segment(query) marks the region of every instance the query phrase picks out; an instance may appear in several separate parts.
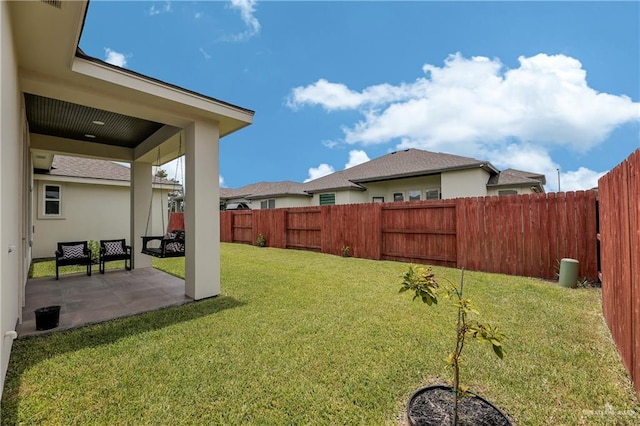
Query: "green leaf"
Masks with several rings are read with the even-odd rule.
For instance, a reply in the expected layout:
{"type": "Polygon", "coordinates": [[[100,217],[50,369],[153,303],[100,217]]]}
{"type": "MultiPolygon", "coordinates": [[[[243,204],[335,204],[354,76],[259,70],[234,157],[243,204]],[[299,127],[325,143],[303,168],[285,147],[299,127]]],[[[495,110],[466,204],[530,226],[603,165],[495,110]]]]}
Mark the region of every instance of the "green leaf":
{"type": "Polygon", "coordinates": [[[501,346],[492,345],[494,351],[497,356],[501,359],[503,359],[504,352],[501,346]]]}

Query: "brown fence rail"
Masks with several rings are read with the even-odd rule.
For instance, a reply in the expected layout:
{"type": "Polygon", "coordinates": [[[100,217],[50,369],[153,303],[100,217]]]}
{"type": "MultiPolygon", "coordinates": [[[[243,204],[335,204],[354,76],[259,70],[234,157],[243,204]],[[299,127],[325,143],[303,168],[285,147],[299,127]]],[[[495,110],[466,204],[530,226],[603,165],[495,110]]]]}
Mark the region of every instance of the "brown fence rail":
{"type": "Polygon", "coordinates": [[[344,247],[349,247],[349,254],[359,258],[393,260],[458,267],[474,270],[553,279],[556,275],[559,261],[565,257],[579,259],[579,277],[597,280],[596,221],[596,191],[580,191],[576,192],[497,197],[465,198],[445,200],[395,203],[377,203],[246,211],[221,211],[221,241],[255,244],[259,234],[264,235],[268,246],[309,250],[340,255],[344,247]]]}
{"type": "Polygon", "coordinates": [[[622,163],[599,180],[599,236],[600,241],[603,312],[626,368],[635,386],[636,393],[640,399],[640,148],[622,163]]]}

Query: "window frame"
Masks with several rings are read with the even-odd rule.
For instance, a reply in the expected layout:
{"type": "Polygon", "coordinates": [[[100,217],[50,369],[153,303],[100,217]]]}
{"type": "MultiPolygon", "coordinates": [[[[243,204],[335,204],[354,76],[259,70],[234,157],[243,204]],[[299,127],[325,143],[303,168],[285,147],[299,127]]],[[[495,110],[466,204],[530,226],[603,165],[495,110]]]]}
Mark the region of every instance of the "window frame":
{"type": "Polygon", "coordinates": [[[62,218],[62,184],[51,184],[46,182],[42,184],[42,203],[41,218],[62,218]],[[47,213],[47,205],[50,203],[57,203],[57,213],[47,213]],[[48,197],[48,187],[57,188],[57,198],[52,198],[48,197]]]}
{"type": "Polygon", "coordinates": [[[377,196],[372,197],[372,202],[375,203],[384,203],[384,196],[377,196]]]}
{"type": "Polygon", "coordinates": [[[320,206],[329,205],[336,205],[336,194],[334,193],[320,193],[318,197],[319,204],[320,206]],[[332,202],[323,202],[323,199],[327,200],[325,199],[328,198],[332,198],[332,202]]]}
{"type": "Polygon", "coordinates": [[[265,199],[260,201],[260,209],[275,209],[276,207],[276,202],[275,198],[271,198],[269,199],[265,199]]]}
{"type": "Polygon", "coordinates": [[[404,202],[404,193],[402,192],[396,192],[394,193],[393,194],[393,201],[396,202],[404,202]]]}
{"type": "Polygon", "coordinates": [[[417,201],[421,201],[422,199],[422,191],[420,190],[409,190],[408,192],[407,190],[408,197],[407,195],[408,201],[412,202],[417,201]],[[416,199],[416,195],[417,193],[417,197],[416,199]]]}
{"type": "Polygon", "coordinates": [[[515,189],[506,189],[502,190],[498,190],[498,196],[499,196],[518,195],[518,191],[515,189]]]}
{"type": "Polygon", "coordinates": [[[432,188],[430,189],[425,189],[425,195],[424,199],[427,200],[437,200],[441,199],[441,193],[439,188],[432,188]],[[435,198],[431,197],[430,199],[429,194],[429,193],[433,193],[434,191],[438,194],[437,195],[435,198]]]}

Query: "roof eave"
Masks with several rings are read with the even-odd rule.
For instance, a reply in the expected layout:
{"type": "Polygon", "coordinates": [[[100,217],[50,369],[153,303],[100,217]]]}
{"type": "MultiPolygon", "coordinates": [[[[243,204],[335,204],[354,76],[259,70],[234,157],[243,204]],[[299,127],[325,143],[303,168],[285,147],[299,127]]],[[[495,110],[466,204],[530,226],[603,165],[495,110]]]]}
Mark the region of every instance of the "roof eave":
{"type": "Polygon", "coordinates": [[[244,197],[249,200],[258,199],[270,198],[287,197],[304,197],[309,198],[310,196],[309,194],[295,193],[296,194],[290,193],[276,193],[272,194],[263,194],[251,195],[244,197]]]}
{"type": "Polygon", "coordinates": [[[392,175],[361,179],[351,179],[352,182],[360,184],[361,183],[375,182],[408,178],[428,176],[449,172],[481,168],[487,172],[496,174],[499,172],[489,163],[478,163],[476,164],[444,168],[414,172],[397,174],[392,175]]]}
{"type": "Polygon", "coordinates": [[[317,189],[307,190],[305,191],[309,194],[321,193],[333,191],[348,190],[362,191],[366,191],[367,189],[359,185],[357,187],[353,186],[343,187],[333,187],[317,189]]]}

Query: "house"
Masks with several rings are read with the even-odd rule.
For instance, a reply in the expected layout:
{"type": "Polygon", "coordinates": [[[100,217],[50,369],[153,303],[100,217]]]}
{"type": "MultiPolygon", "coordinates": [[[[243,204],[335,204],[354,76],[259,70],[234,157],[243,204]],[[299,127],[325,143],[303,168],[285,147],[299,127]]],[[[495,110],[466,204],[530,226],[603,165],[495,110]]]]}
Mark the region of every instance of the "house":
{"type": "MultiPolygon", "coordinates": [[[[75,241],[109,239],[129,237],[130,231],[130,168],[111,161],[89,158],[54,155],[50,170],[35,169],[34,173],[33,198],[33,234],[32,255],[33,259],[53,257],[57,241],[75,241]]],[[[149,210],[149,223],[144,235],[164,235],[167,223],[167,207],[169,193],[181,189],[181,184],[154,176],[153,181],[153,198],[149,210]]]]}
{"type": "Polygon", "coordinates": [[[221,201],[227,206],[235,204],[244,204],[249,206],[253,209],[260,209],[275,208],[276,198],[278,199],[278,207],[300,207],[309,206],[311,197],[304,189],[304,184],[288,181],[281,182],[261,182],[248,185],[238,189],[220,188],[220,195],[221,201]]]}
{"type": "MultiPolygon", "coordinates": [[[[78,48],[89,1],[44,0],[40,1],[0,1],[0,71],[2,83],[0,96],[0,272],[0,391],[3,387],[17,323],[21,322],[29,267],[34,254],[32,245],[37,237],[34,221],[39,220],[36,209],[44,202],[43,209],[65,208],[65,181],[60,192],[52,189],[50,198],[39,199],[34,170],[53,170],[54,156],[61,155],[129,163],[131,180],[129,191],[128,233],[124,236],[133,246],[133,267],[151,268],[151,257],[140,252],[140,236],[144,235],[152,196],[152,167],[185,156],[185,191],[190,196],[184,216],[186,237],[185,274],[185,295],[196,300],[220,294],[219,217],[210,213],[219,209],[219,139],[252,124],[253,111],[113,65],[87,55],[78,48]]],[[[172,66],[171,58],[165,58],[167,66],[172,66]]]]}
{"type": "Polygon", "coordinates": [[[500,171],[489,162],[451,154],[431,152],[417,149],[407,149],[394,152],[347,169],[304,183],[297,183],[288,181],[272,183],[263,182],[236,189],[221,188],[221,199],[226,202],[251,202],[251,209],[377,202],[407,201],[482,196],[537,193],[544,192],[545,175],[512,169],[500,171]]]}

